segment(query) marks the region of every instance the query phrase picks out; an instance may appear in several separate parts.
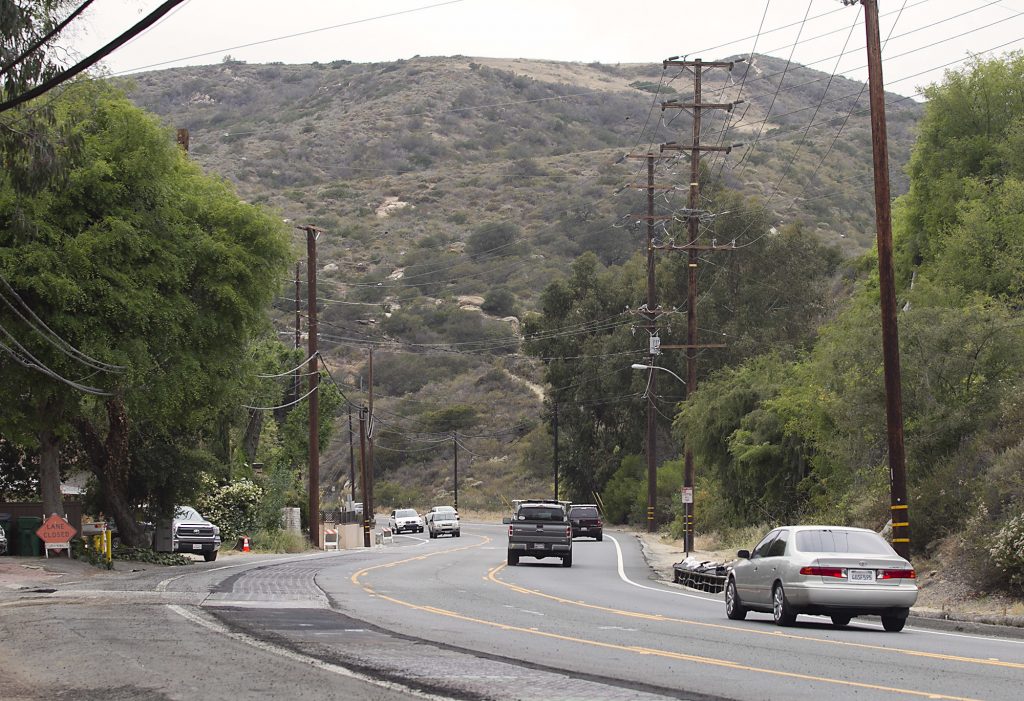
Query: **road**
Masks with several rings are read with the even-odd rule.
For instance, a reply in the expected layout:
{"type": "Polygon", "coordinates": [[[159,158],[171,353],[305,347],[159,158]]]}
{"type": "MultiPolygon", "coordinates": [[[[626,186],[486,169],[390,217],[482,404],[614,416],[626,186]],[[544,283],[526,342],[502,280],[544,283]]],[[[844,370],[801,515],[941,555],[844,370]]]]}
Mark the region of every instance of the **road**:
{"type": "Polygon", "coordinates": [[[794,699],[849,698],[1018,699],[1024,682],[1024,639],[966,634],[909,626],[898,634],[884,633],[877,619],[856,619],[848,628],[835,629],[827,619],[801,616],[794,628],[776,628],[769,616],[755,613],[740,623],[726,620],[722,599],[651,579],[635,536],[608,531],[603,542],[576,540],[573,568],[563,568],[558,560],[522,560],[518,567],[505,566],[505,526],[463,523],[463,537],[431,540],[419,535],[395,536],[395,543],[367,550],[291,556],[238,556],[184,568],[160,568],[130,576],[68,583],[49,593],[23,591],[0,599],[0,694],[6,699],[143,699],[334,698],[347,694],[369,699],[428,698],[560,699],[794,699]]]}

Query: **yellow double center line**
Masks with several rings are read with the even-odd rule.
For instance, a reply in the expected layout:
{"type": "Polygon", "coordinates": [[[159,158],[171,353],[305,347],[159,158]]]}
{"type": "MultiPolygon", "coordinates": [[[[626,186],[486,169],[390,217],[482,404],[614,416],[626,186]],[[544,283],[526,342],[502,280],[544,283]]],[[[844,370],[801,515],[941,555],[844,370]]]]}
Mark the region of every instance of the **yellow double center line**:
{"type": "MultiPolygon", "coordinates": [[[[440,555],[482,546],[492,540],[485,537],[481,543],[458,548],[448,549],[362,569],[350,577],[352,583],[378,598],[415,610],[488,627],[600,648],[713,666],[780,677],[936,699],[955,701],[977,701],[971,698],[805,674],[758,667],[725,660],[639,646],[622,645],[505,624],[465,615],[454,611],[417,604],[379,593],[359,580],[373,570],[388,568],[440,555]]],[[[554,601],[639,619],[702,626],[737,632],[776,635],[818,643],[831,642],[864,648],[946,660],[955,660],[1024,669],[1024,665],[996,661],[890,649],[885,647],[825,640],[801,636],[747,630],[728,626],[690,621],[657,615],[621,610],[562,598],[510,584],[497,579],[496,574],[506,566],[502,564],[490,569],[484,579],[524,594],[539,596],[554,601]]]]}

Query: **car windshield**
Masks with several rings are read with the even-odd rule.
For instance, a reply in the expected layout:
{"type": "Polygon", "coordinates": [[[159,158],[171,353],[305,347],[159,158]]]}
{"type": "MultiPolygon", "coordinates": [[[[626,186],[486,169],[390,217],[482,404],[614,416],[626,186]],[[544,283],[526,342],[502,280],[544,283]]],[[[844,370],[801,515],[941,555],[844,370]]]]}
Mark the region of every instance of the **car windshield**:
{"type": "Polygon", "coordinates": [[[595,507],[576,507],[571,510],[571,516],[578,518],[598,518],[598,512],[595,507]]]}
{"type": "Polygon", "coordinates": [[[559,507],[526,506],[521,508],[518,513],[518,520],[553,521],[559,522],[564,521],[564,511],[559,507]]]}
{"type": "Polygon", "coordinates": [[[798,550],[805,552],[857,553],[880,555],[892,555],[894,551],[885,540],[874,532],[828,529],[798,531],[796,535],[796,545],[798,550]]]}
{"type": "Polygon", "coordinates": [[[417,515],[416,511],[412,509],[405,509],[396,511],[396,517],[416,517],[417,515]]]}
{"type": "Polygon", "coordinates": [[[456,513],[452,512],[435,512],[432,517],[434,521],[452,521],[457,519],[456,513]]]}
{"type": "Polygon", "coordinates": [[[176,512],[175,518],[178,520],[187,521],[200,521],[204,520],[196,510],[190,507],[179,507],[176,512]]]}

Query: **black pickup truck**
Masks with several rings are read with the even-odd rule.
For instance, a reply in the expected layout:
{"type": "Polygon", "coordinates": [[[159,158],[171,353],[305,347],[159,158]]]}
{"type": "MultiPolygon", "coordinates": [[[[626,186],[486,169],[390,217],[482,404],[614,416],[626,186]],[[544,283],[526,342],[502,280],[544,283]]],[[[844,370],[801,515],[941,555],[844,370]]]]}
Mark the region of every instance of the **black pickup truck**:
{"type": "Polygon", "coordinates": [[[551,500],[515,501],[513,515],[503,519],[503,523],[509,525],[507,560],[509,566],[517,565],[521,556],[538,558],[555,557],[561,558],[564,567],[572,567],[572,527],[568,517],[568,503],[551,500]]]}

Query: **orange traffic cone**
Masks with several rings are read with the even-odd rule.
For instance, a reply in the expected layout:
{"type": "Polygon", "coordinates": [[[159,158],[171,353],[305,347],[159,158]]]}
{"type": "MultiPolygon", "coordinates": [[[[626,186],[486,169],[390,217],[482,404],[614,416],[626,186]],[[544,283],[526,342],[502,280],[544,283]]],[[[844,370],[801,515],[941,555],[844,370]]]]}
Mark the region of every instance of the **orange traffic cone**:
{"type": "Polygon", "coordinates": [[[249,539],[247,536],[243,536],[243,543],[242,552],[250,552],[250,546],[249,539]]]}

